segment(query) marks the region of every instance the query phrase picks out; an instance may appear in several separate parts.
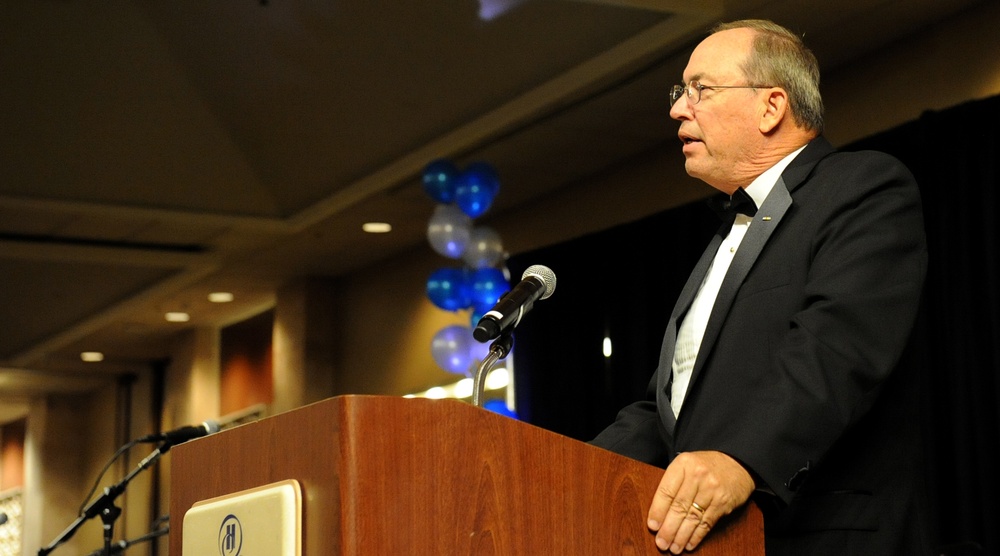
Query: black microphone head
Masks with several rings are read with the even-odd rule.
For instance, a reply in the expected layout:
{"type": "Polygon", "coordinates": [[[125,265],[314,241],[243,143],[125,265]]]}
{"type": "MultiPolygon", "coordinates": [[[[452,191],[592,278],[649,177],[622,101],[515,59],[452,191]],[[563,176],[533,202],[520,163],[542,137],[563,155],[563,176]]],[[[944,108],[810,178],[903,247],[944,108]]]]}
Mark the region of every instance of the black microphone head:
{"type": "Polygon", "coordinates": [[[526,269],[522,276],[522,280],[528,278],[529,276],[537,278],[543,283],[545,289],[539,299],[546,299],[554,293],[556,286],[556,277],[553,271],[544,265],[533,265],[526,269]]]}
{"type": "Polygon", "coordinates": [[[497,321],[484,316],[473,330],[473,336],[476,341],[483,343],[487,342],[499,336],[501,331],[500,327],[497,321]]]}

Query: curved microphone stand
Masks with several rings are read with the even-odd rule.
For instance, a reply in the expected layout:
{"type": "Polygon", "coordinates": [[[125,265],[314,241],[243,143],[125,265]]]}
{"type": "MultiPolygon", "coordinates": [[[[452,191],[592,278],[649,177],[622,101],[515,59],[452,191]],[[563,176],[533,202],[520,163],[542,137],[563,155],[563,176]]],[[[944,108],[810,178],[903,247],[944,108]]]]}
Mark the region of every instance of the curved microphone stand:
{"type": "Polygon", "coordinates": [[[491,345],[488,354],[480,364],[477,370],[474,378],[473,399],[473,405],[482,408],[483,404],[482,393],[485,387],[486,378],[489,371],[496,362],[504,358],[510,353],[513,343],[512,329],[500,335],[491,345]]]}

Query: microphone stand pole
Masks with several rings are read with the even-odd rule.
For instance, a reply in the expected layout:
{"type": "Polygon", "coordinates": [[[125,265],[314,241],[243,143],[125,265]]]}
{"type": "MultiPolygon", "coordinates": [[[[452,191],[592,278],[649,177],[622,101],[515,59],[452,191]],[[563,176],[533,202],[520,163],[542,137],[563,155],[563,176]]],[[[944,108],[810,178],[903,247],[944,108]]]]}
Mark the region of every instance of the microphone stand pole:
{"type": "Polygon", "coordinates": [[[106,548],[99,549],[92,552],[87,556],[111,556],[120,554],[133,545],[143,542],[148,542],[165,535],[169,534],[169,524],[160,529],[155,530],[140,537],[130,540],[122,540],[114,544],[110,551],[106,548]]]}
{"type": "Polygon", "coordinates": [[[510,353],[513,343],[512,329],[500,335],[491,345],[488,353],[477,369],[474,379],[473,398],[473,405],[482,408],[483,404],[482,393],[485,387],[486,378],[489,371],[496,362],[504,358],[510,353]]]}
{"type": "Polygon", "coordinates": [[[105,554],[111,554],[114,523],[121,513],[121,509],[114,504],[116,498],[122,494],[130,481],[139,473],[149,467],[171,448],[169,444],[165,444],[155,449],[152,453],[139,463],[137,467],[118,483],[111,487],[106,487],[102,495],[87,506],[83,512],[69,527],[47,546],[39,549],[38,556],[46,556],[57,547],[71,538],[85,521],[100,514],[103,524],[104,534],[105,554]]]}

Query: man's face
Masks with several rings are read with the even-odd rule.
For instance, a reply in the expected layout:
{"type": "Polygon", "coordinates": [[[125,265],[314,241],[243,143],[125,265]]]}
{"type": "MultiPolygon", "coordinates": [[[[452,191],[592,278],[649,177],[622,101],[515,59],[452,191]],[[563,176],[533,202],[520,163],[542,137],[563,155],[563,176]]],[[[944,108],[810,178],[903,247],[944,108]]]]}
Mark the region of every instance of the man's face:
{"type": "MultiPolygon", "coordinates": [[[[687,173],[726,193],[732,193],[738,187],[747,185],[758,173],[755,162],[762,141],[758,126],[763,108],[757,89],[702,89],[700,102],[696,104],[687,95],[683,93],[670,110],[671,117],[681,122],[678,135],[684,144],[685,166],[687,173]]],[[[752,31],[745,29],[733,29],[710,35],[695,49],[683,74],[684,84],[696,81],[706,86],[748,86],[740,66],[750,52],[752,31]]]]}

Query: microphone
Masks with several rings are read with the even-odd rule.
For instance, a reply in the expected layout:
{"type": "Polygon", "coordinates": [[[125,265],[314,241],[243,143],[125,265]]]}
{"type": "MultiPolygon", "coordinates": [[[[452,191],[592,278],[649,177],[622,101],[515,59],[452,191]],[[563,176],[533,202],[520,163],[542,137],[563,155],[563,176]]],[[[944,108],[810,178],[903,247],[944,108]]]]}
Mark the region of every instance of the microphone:
{"type": "Polygon", "coordinates": [[[535,265],[528,268],[522,276],[522,281],[502,297],[491,310],[484,314],[473,331],[474,338],[480,342],[486,342],[496,338],[517,326],[523,316],[532,308],[535,301],[548,298],[554,292],[556,285],[556,276],[552,270],[542,265],[535,265]]]}
{"type": "Polygon", "coordinates": [[[168,445],[171,446],[218,432],[219,428],[218,422],[213,420],[208,420],[196,426],[185,426],[166,432],[150,434],[137,439],[136,442],[142,443],[159,442],[164,442],[168,445]]]}

